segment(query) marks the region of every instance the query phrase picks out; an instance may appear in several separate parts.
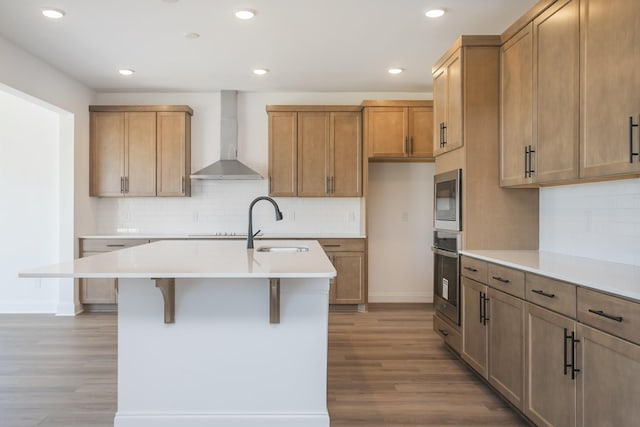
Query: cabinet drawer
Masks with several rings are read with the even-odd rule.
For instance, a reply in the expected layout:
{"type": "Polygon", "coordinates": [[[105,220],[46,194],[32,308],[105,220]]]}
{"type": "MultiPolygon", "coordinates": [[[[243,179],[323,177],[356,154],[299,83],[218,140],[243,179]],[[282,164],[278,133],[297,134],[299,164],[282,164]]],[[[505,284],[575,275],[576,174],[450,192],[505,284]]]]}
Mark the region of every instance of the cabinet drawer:
{"type": "Polygon", "coordinates": [[[453,349],[460,355],[462,340],[461,335],[459,331],[453,327],[436,315],[434,313],[433,320],[433,330],[453,349]]]}
{"type": "Polygon", "coordinates": [[[545,277],[527,273],[525,286],[526,290],[526,300],[573,318],[576,318],[576,287],[575,285],[545,277]]]}
{"type": "Polygon", "coordinates": [[[323,248],[327,252],[333,252],[338,251],[343,252],[348,251],[363,252],[365,249],[365,243],[364,239],[317,239],[323,248]]]}
{"type": "Polygon", "coordinates": [[[494,264],[488,264],[488,284],[493,287],[520,298],[524,299],[525,295],[524,276],[524,272],[501,266],[494,264]]]}
{"type": "Polygon", "coordinates": [[[577,318],[581,322],[635,343],[640,344],[640,304],[638,303],[584,288],[578,288],[577,293],[577,318]]]}
{"type": "Polygon", "coordinates": [[[464,256],[463,255],[461,263],[461,273],[462,275],[473,279],[482,283],[487,283],[487,277],[488,279],[487,271],[488,269],[487,262],[464,256]]]}
{"type": "Polygon", "coordinates": [[[149,240],[145,239],[81,239],[81,257],[86,252],[108,252],[129,247],[131,247],[149,243],[149,240]]]}

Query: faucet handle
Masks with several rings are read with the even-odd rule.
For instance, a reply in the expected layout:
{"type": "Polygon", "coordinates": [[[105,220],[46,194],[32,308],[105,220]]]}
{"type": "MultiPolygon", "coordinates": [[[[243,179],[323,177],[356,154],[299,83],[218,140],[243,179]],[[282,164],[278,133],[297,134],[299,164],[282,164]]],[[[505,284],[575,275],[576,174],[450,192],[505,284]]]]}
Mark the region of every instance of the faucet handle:
{"type": "Polygon", "coordinates": [[[259,235],[260,232],[261,234],[261,230],[259,230],[255,232],[252,237],[255,237],[259,235]]]}

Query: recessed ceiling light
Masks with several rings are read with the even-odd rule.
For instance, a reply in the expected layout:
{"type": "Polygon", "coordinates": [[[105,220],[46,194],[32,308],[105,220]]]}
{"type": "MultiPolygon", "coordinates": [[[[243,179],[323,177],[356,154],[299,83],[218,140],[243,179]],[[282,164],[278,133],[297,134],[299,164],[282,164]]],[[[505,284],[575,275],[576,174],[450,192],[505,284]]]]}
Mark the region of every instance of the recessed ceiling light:
{"type": "Polygon", "coordinates": [[[433,10],[428,10],[425,14],[427,17],[432,18],[437,18],[442,16],[445,14],[445,10],[443,9],[431,9],[433,10]]]}
{"type": "Polygon", "coordinates": [[[264,75],[268,73],[269,71],[268,69],[260,68],[252,70],[254,71],[252,72],[257,75],[264,75]]]}
{"type": "Polygon", "coordinates": [[[248,10],[240,10],[235,13],[235,16],[239,19],[246,20],[251,19],[255,16],[255,12],[247,9],[248,10]]]}
{"type": "Polygon", "coordinates": [[[399,74],[403,72],[405,70],[401,68],[391,68],[387,71],[391,74],[399,74]]]}
{"type": "Polygon", "coordinates": [[[52,19],[60,19],[65,16],[65,12],[62,10],[58,9],[46,8],[47,9],[42,9],[41,12],[45,17],[52,19]]]}
{"type": "Polygon", "coordinates": [[[200,37],[200,35],[199,33],[191,32],[186,32],[188,33],[184,33],[184,37],[188,39],[196,39],[200,37]]]}
{"type": "Polygon", "coordinates": [[[132,69],[118,69],[119,73],[124,76],[129,76],[133,74],[134,74],[135,71],[132,69]]]}

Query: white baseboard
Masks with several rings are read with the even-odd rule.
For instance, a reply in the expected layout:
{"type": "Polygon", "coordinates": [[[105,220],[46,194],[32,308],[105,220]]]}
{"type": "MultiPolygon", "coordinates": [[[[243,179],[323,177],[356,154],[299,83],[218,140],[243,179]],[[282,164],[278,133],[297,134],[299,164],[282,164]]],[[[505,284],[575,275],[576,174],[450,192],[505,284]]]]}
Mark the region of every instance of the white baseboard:
{"type": "Polygon", "coordinates": [[[173,427],[177,426],[184,427],[330,427],[329,413],[317,414],[182,414],[178,413],[158,414],[129,414],[117,412],[114,421],[114,427],[173,427]]]}
{"type": "Polygon", "coordinates": [[[58,302],[55,312],[57,316],[74,316],[79,314],[83,311],[83,307],[81,304],[77,304],[68,302],[58,302]]]}
{"type": "Polygon", "coordinates": [[[15,301],[5,301],[0,303],[0,313],[7,314],[56,314],[57,301],[41,302],[33,303],[35,302],[15,301]]]}
{"type": "Polygon", "coordinates": [[[425,292],[371,292],[370,290],[368,297],[368,302],[371,303],[433,303],[433,294],[425,292]]]}

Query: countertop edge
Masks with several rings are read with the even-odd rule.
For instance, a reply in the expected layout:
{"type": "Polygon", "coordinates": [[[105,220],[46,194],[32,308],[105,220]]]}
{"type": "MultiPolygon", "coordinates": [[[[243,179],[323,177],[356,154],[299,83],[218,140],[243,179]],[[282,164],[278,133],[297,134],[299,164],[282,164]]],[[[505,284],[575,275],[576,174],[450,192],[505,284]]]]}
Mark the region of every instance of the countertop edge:
{"type": "Polygon", "coordinates": [[[640,302],[640,266],[619,263],[544,251],[528,250],[461,250],[459,254],[477,259],[566,282],[587,288],[640,302]],[[538,267],[519,262],[513,259],[517,257],[526,258],[536,263],[538,267]],[[550,264],[552,268],[539,267],[541,262],[550,264]],[[571,265],[565,265],[566,270],[561,270],[561,266],[566,263],[571,265]]]}

